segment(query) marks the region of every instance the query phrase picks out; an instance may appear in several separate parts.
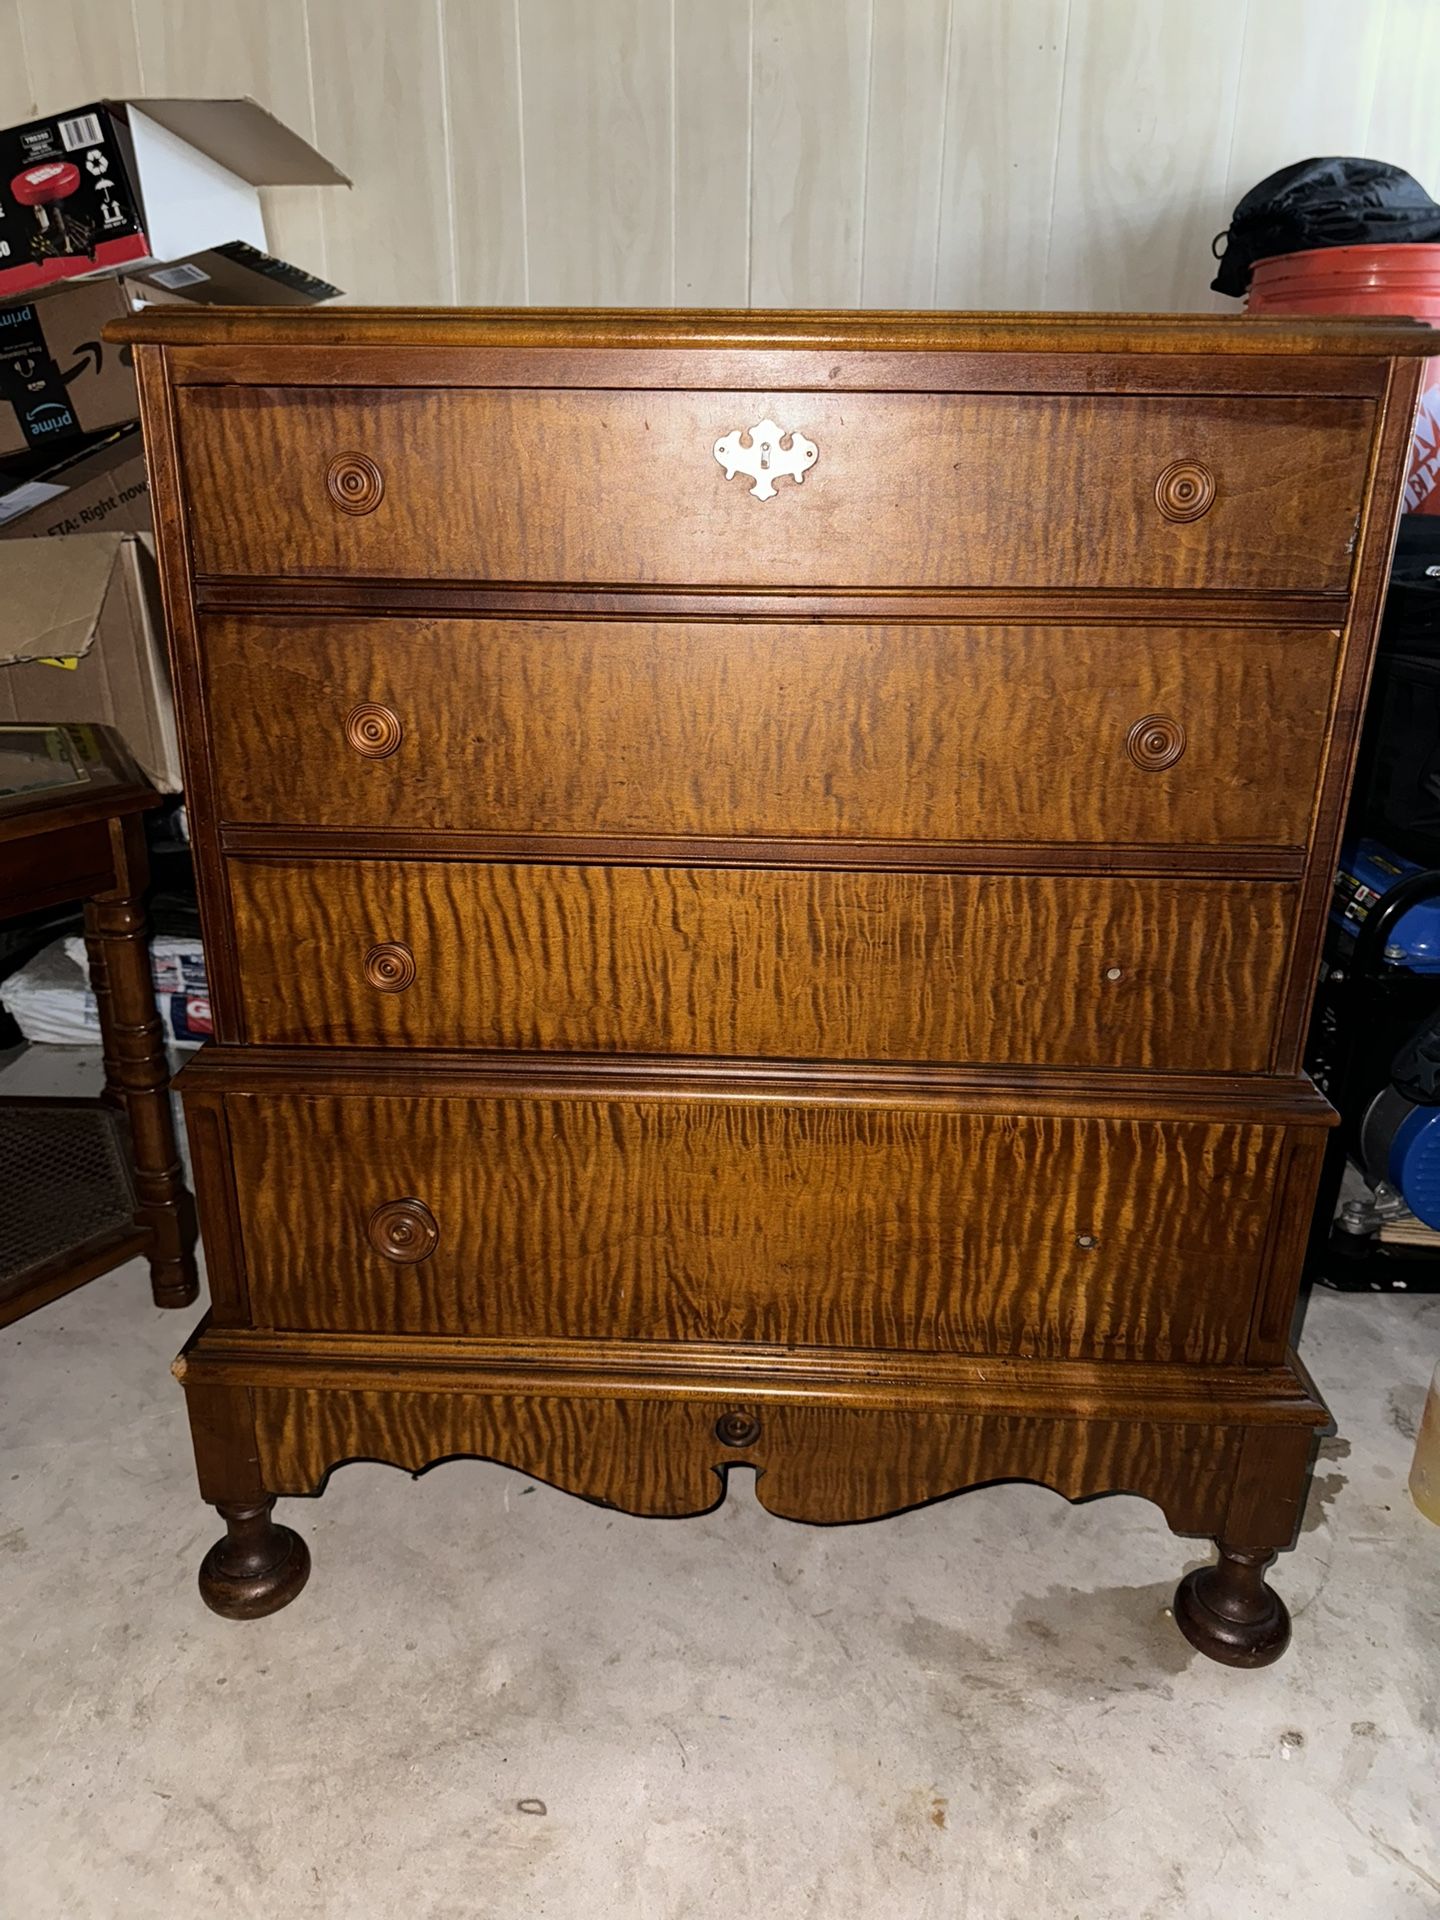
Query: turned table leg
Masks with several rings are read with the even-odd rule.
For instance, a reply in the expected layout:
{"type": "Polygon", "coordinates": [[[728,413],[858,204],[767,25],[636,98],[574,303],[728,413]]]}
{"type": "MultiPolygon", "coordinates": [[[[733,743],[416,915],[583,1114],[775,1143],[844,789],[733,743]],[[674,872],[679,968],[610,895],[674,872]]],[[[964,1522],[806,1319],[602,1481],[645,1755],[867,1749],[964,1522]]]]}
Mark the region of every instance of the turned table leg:
{"type": "Polygon", "coordinates": [[[95,995],[101,1030],[104,1074],[103,1098],[107,1105],[123,1110],[124,1100],[120,1087],[118,1062],[114,1053],[113,1036],[114,1026],[111,1008],[104,945],[95,926],[93,903],[87,902],[85,906],[85,943],[92,989],[95,995]]]}
{"type": "Polygon", "coordinates": [[[1192,1645],[1208,1657],[1230,1666],[1254,1668],[1268,1665],[1279,1659],[1290,1642],[1290,1616],[1281,1597],[1264,1580],[1265,1571],[1276,1556],[1273,1550],[1232,1550],[1221,1540],[1217,1565],[1194,1570],[1183,1578],[1172,1603],[1175,1621],[1192,1645]]]}
{"type": "Polygon", "coordinates": [[[249,1505],[217,1503],[217,1510],[226,1523],[227,1533],[208,1550],[200,1568],[199,1589],[205,1604],[224,1618],[240,1620],[264,1617],[288,1605],[304,1588],[310,1572],[310,1555],[302,1537],[272,1518],[273,1499],[268,1497],[249,1505]]]}
{"type": "Polygon", "coordinates": [[[141,899],[147,877],[143,831],[135,816],[111,824],[117,843],[117,889],[90,902],[86,910],[87,944],[99,949],[100,975],[97,986],[108,1085],[112,1073],[129,1119],[140,1217],[152,1234],[149,1260],[155,1304],[179,1308],[194,1302],[198,1292],[193,1204],[183,1181],[170,1102],[170,1077],[151,979],[147,922],[141,899]]]}

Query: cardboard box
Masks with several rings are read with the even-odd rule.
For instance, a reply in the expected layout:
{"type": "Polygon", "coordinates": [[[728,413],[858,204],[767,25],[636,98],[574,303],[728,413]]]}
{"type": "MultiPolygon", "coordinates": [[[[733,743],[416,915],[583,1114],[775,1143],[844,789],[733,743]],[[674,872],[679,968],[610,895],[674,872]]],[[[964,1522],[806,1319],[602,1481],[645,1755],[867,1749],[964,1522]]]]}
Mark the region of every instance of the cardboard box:
{"type": "Polygon", "coordinates": [[[195,253],[186,260],[164,266],[135,269],[126,279],[133,293],[145,292],[144,305],[175,296],[194,304],[281,306],[317,303],[338,297],[342,290],[333,284],[243,242],[234,241],[195,253]]]}
{"type": "Polygon", "coordinates": [[[172,302],[180,297],[117,278],[71,283],[28,302],[0,306],[0,457],[47,448],[62,450],[87,435],[133,421],[138,410],[130,353],[103,342],[103,328],[109,320],[126,316],[152,299],[172,302]]]}
{"type": "Polygon", "coordinates": [[[29,301],[0,305],[0,462],[21,451],[64,446],[86,435],[134,421],[138,411],[130,348],[109,346],[102,337],[107,322],[150,306],[180,301],[267,306],[312,303],[335,297],[340,289],[252,247],[234,242],[203,252],[190,261],[139,269],[125,275],[70,281],[42,291],[29,301]]]}
{"type": "Polygon", "coordinates": [[[14,463],[9,473],[0,472],[0,540],[61,536],[105,530],[149,531],[152,523],[148,480],[140,429],[137,424],[86,443],[49,466],[34,458],[14,463]]]}
{"type": "Polygon", "coordinates": [[[179,263],[237,240],[263,252],[266,243],[258,187],[297,184],[350,184],[344,175],[253,100],[141,99],[97,102],[52,118],[0,130],[0,298],[22,295],[62,280],[142,263],[179,263]]]}
{"type": "Polygon", "coordinates": [[[137,763],[160,791],[179,792],[181,777],[173,703],[153,557],[140,536],[102,532],[57,543],[21,540],[0,545],[0,722],[102,722],[117,728],[137,763]]]}

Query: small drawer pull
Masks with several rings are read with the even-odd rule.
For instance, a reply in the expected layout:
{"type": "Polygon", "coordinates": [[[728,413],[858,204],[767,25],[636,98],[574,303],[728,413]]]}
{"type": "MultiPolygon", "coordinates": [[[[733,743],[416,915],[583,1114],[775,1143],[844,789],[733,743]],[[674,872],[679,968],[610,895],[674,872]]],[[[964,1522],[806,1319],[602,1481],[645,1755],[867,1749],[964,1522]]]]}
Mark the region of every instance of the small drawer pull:
{"type": "Polygon", "coordinates": [[[392,755],[400,746],[403,736],[403,728],[397,715],[385,705],[366,703],[354,707],[346,718],[344,730],[347,742],[356,752],[365,757],[379,759],[392,755]]]}
{"type": "Polygon", "coordinates": [[[384,1203],[371,1213],[367,1227],[368,1239],[377,1252],[395,1264],[415,1264],[428,1258],[436,1248],[439,1238],[438,1224],[427,1206],[416,1198],[401,1198],[384,1203]]]}
{"type": "Polygon", "coordinates": [[[1158,477],[1155,488],[1156,503],[1163,516],[1172,522],[1187,523],[1199,519],[1209,510],[1216,496],[1216,484],[1212,472],[1198,461],[1173,462],[1158,477]]]}
{"type": "Polygon", "coordinates": [[[1182,723],[1168,716],[1153,714],[1137,720],[1131,728],[1127,737],[1126,750],[1133,763],[1144,772],[1160,772],[1176,764],[1184,754],[1187,744],[1187,733],[1182,723]]]}
{"type": "Polygon", "coordinates": [[[327,491],[333,503],[343,511],[352,514],[367,514],[379,506],[384,494],[384,481],[380,470],[373,460],[361,453],[349,452],[338,456],[330,462],[326,476],[327,491]]]}
{"type": "Polygon", "coordinates": [[[759,1440],[761,1432],[761,1422],[756,1414],[738,1410],[723,1414],[716,1424],[716,1437],[726,1446],[737,1448],[749,1448],[759,1440]]]}
{"type": "Polygon", "coordinates": [[[402,942],[384,942],[371,947],[365,956],[363,967],[366,981],[378,991],[390,993],[402,992],[412,984],[416,977],[416,964],[412,951],[402,942]]]}

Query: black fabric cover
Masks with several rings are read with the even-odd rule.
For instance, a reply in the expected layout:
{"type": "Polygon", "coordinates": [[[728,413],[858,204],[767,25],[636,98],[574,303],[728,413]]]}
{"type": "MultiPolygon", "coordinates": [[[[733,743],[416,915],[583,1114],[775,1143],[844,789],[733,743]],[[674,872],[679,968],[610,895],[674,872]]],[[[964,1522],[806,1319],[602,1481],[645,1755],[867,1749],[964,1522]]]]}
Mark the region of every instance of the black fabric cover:
{"type": "Polygon", "coordinates": [[[1220,264],[1211,290],[1238,298],[1247,292],[1254,264],[1261,259],[1307,250],[1356,245],[1440,242],[1440,208],[1409,173],[1380,161],[1352,156],[1308,159],[1279,170],[1248,191],[1235,207],[1230,226],[1212,245],[1220,264]]]}
{"type": "Polygon", "coordinates": [[[1373,686],[1367,710],[1349,826],[1350,835],[1369,834],[1425,865],[1440,867],[1440,516],[1407,515],[1402,518],[1385,608],[1373,686]]]}
{"type": "Polygon", "coordinates": [[[1392,1084],[1416,1105],[1440,1105],[1440,1014],[1435,1014],[1423,1023],[1400,1048],[1391,1065],[1392,1084]]]}

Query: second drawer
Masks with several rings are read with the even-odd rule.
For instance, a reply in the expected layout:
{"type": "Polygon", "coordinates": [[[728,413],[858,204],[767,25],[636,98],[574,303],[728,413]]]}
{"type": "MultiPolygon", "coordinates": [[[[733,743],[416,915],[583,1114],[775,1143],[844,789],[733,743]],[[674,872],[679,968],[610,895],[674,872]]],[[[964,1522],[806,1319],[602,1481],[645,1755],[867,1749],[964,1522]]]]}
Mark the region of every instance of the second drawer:
{"type": "Polygon", "coordinates": [[[1308,834],[1338,645],[1334,630],[1278,627],[1005,626],[360,618],[243,615],[206,618],[202,633],[221,815],[229,822],[554,835],[793,837],[930,842],[1302,846],[1308,834]]]}
{"type": "Polygon", "coordinates": [[[1248,1073],[1267,1071],[1296,894],[1293,884],[1140,877],[257,858],[231,860],[229,871],[246,1036],[251,1043],[559,1051],[752,1058],[1004,1064],[1248,1073]]]}

